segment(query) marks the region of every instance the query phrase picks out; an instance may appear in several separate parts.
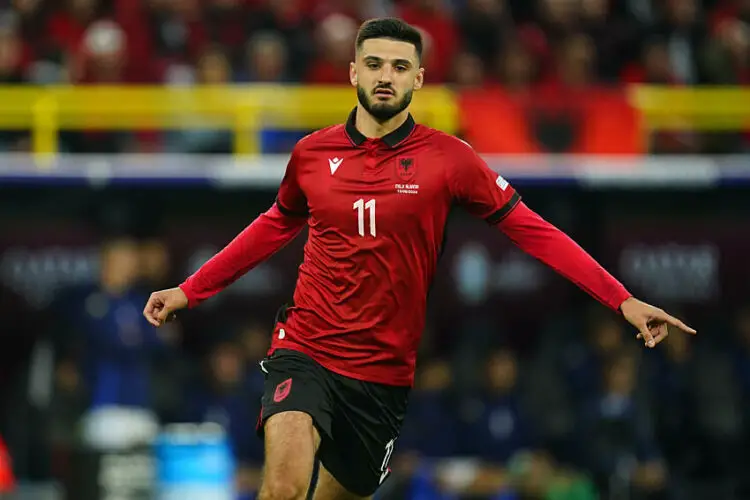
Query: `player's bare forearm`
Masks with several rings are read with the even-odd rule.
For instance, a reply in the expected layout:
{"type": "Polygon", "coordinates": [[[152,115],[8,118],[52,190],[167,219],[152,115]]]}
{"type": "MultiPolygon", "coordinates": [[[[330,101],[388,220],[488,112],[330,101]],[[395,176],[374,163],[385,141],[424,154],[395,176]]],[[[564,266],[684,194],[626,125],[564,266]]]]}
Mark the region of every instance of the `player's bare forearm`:
{"type": "Polygon", "coordinates": [[[189,307],[193,307],[227,287],[250,270],[267,259],[294,239],[304,227],[307,221],[306,217],[296,217],[283,214],[275,203],[268,211],[262,214],[239,234],[225,247],[207,262],[195,273],[180,285],[188,300],[189,307]]]}
{"type": "Polygon", "coordinates": [[[621,304],[631,296],[625,287],[574,241],[570,237],[530,209],[523,203],[519,203],[517,207],[497,225],[518,247],[547,265],[574,283],[602,303],[614,310],[618,310],[621,304]]]}

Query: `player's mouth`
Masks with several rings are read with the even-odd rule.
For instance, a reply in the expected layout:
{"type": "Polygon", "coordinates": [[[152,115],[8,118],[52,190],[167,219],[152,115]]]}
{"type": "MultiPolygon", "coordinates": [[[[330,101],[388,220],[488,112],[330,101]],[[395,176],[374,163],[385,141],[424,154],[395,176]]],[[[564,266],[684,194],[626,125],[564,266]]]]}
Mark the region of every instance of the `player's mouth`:
{"type": "Polygon", "coordinates": [[[377,96],[382,98],[386,98],[393,97],[395,94],[393,90],[388,88],[377,88],[374,93],[377,96]]]}

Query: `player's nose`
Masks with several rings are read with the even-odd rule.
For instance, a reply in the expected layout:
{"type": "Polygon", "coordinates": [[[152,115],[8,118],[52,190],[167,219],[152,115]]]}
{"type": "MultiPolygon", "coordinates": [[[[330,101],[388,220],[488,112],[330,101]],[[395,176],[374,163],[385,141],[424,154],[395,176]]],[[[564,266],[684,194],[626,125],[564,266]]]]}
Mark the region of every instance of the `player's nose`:
{"type": "Polygon", "coordinates": [[[386,64],[381,67],[381,74],[379,80],[379,84],[390,84],[393,80],[393,69],[390,65],[386,64]]]}

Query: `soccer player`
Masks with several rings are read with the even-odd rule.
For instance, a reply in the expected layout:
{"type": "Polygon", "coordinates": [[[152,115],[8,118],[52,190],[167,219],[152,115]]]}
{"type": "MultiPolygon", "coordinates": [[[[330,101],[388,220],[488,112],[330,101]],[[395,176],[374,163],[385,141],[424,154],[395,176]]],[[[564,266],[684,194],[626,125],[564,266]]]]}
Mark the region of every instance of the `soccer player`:
{"type": "Polygon", "coordinates": [[[274,205],[180,286],[151,294],[143,315],[157,328],[181,308],[194,307],[223,289],[290,242],[307,224],[309,232],[292,304],[278,313],[270,351],[260,366],[267,378],[257,430],[265,438],[265,466],[259,500],[303,500],[307,495],[317,454],[321,466],[314,498],[320,500],[368,499],[389,474],[388,465],[401,427],[414,374],[416,354],[424,324],[427,293],[438,263],[449,209],[456,204],[506,234],[520,248],[550,266],[630,322],[648,347],[653,347],[667,337],[669,325],[691,334],[695,331],[663,311],[636,299],[572,240],[526,206],[512,186],[485,164],[469,145],[452,136],[415,123],[409,111],[412,94],[423,86],[422,40],[418,31],[398,19],[375,19],[362,24],[356,42],[356,61],[350,65],[350,82],[357,90],[358,104],[344,124],[325,128],[300,140],[293,150],[274,205]]]}

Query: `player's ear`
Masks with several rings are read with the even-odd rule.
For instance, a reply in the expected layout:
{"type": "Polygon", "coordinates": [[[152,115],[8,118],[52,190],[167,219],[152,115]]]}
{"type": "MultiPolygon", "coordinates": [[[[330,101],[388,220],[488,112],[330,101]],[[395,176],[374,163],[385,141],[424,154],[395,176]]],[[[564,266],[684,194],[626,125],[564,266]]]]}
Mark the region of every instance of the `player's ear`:
{"type": "Polygon", "coordinates": [[[419,68],[419,69],[416,76],[415,77],[414,90],[418,90],[422,88],[424,84],[424,68],[419,68]]]}
{"type": "Polygon", "coordinates": [[[350,82],[352,86],[357,87],[358,82],[356,66],[354,62],[350,62],[350,82]]]}

